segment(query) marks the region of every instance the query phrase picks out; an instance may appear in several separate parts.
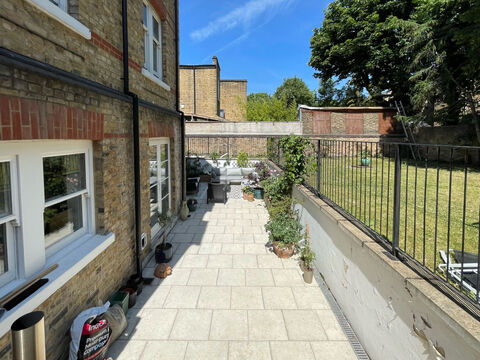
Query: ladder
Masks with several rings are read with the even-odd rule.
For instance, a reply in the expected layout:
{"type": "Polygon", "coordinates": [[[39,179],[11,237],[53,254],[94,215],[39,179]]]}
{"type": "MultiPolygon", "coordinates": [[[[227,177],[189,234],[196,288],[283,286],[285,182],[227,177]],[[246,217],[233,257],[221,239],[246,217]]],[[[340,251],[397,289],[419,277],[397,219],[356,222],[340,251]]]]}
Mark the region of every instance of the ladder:
{"type": "Polygon", "coordinates": [[[416,161],[421,159],[421,158],[418,147],[411,145],[416,143],[414,135],[411,126],[405,122],[406,113],[403,105],[402,101],[395,101],[395,105],[397,110],[397,114],[400,115],[400,121],[402,125],[403,130],[411,151],[414,160],[416,161]]]}

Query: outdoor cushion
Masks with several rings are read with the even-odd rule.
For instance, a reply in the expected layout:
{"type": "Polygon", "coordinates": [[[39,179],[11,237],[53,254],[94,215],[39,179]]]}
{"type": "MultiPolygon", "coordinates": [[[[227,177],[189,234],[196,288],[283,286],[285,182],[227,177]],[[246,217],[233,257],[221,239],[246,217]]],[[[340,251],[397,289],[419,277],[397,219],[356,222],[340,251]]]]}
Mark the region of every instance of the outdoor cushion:
{"type": "Polygon", "coordinates": [[[241,168],[230,168],[232,169],[227,169],[227,174],[230,178],[230,176],[235,176],[235,177],[239,176],[243,176],[241,168]]]}

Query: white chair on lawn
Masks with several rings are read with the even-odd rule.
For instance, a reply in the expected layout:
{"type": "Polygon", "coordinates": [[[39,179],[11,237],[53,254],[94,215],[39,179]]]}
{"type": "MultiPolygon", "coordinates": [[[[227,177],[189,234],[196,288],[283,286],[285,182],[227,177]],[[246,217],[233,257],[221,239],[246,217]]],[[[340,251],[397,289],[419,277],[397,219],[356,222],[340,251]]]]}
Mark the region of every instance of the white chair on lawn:
{"type": "MultiPolygon", "coordinates": [[[[466,289],[471,292],[473,296],[477,299],[478,287],[478,275],[479,271],[478,264],[478,256],[475,254],[450,249],[448,256],[444,250],[439,251],[441,257],[444,263],[438,265],[439,269],[445,274],[448,272],[450,278],[466,289]],[[463,269],[463,275],[462,272],[462,267],[463,269]],[[453,253],[453,258],[451,255],[453,253]]],[[[480,303],[480,298],[478,300],[480,303]]]]}

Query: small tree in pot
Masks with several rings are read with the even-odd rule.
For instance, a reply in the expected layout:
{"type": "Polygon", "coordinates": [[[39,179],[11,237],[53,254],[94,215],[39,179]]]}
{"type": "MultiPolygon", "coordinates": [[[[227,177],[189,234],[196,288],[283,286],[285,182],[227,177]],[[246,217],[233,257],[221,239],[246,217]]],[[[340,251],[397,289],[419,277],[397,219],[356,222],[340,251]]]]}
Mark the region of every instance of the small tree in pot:
{"type": "Polygon", "coordinates": [[[309,229],[308,224],[306,224],[305,235],[305,245],[300,249],[302,264],[302,268],[304,272],[303,275],[304,281],[309,284],[312,283],[313,277],[313,263],[315,260],[316,256],[310,245],[309,233],[309,229]]]}
{"type": "Polygon", "coordinates": [[[254,201],[254,192],[253,188],[249,186],[246,186],[242,188],[243,193],[243,197],[246,201],[247,200],[251,202],[254,201]]]}

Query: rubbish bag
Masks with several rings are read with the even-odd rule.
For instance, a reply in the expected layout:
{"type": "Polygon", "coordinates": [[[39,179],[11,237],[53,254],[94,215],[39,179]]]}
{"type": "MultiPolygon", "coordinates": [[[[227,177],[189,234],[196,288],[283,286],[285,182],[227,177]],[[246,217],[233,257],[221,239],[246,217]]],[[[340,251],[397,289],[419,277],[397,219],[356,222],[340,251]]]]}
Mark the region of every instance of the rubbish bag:
{"type": "Polygon", "coordinates": [[[102,315],[108,310],[111,303],[107,302],[102,306],[88,309],[80,313],[74,320],[70,329],[71,339],[70,345],[69,360],[104,360],[111,335],[111,329],[108,322],[102,315]]]}
{"type": "Polygon", "coordinates": [[[113,344],[126,328],[127,326],[127,322],[125,314],[121,306],[117,304],[115,304],[107,310],[103,316],[108,322],[110,327],[112,331],[110,340],[108,344],[113,344]]]}

